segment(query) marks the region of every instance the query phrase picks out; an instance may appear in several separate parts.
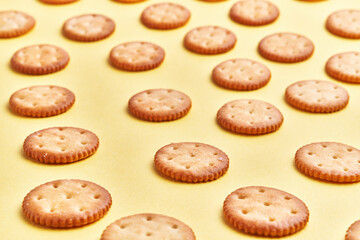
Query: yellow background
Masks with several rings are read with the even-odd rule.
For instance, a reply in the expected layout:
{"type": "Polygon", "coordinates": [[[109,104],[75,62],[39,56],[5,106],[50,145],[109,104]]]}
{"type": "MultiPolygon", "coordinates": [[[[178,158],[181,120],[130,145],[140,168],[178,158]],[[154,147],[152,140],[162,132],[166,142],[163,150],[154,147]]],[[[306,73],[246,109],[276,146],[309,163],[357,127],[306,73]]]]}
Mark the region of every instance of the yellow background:
{"type": "Polygon", "coordinates": [[[179,3],[187,7],[192,13],[189,23],[180,29],[165,31],[149,30],[138,21],[142,10],[149,5],[162,1],[150,0],[136,4],[123,4],[108,0],[81,0],[72,4],[57,6],[46,5],[36,0],[1,0],[0,10],[21,10],[35,17],[37,24],[31,32],[19,38],[0,40],[0,135],[0,239],[11,240],[23,239],[49,240],[78,239],[97,240],[107,225],[124,216],[146,212],[159,213],[174,217],[190,225],[199,240],[231,239],[254,239],[254,237],[240,233],[225,223],[222,214],[222,204],[227,195],[238,188],[253,185],[260,185],[277,188],[296,195],[306,203],[310,211],[310,219],[305,229],[287,238],[293,240],[337,240],[344,239],[345,232],[353,221],[360,219],[360,184],[334,184],[311,179],[298,172],[294,165],[294,155],[297,149],[306,144],[317,141],[337,141],[360,148],[360,86],[339,82],[328,77],[324,71],[324,64],[332,54],[359,49],[360,40],[348,40],[331,35],[324,27],[325,18],[335,10],[360,7],[359,0],[331,0],[319,2],[307,2],[292,0],[272,0],[280,8],[280,18],[272,24],[261,27],[248,27],[232,22],[228,16],[229,9],[236,1],[232,0],[216,3],[209,3],[195,0],[169,1],[179,3]],[[31,189],[45,182],[65,178],[75,178],[93,181],[109,190],[113,198],[113,205],[107,215],[96,223],[81,228],[66,230],[47,229],[30,223],[22,216],[21,207],[22,200],[31,189]],[[227,173],[216,181],[200,184],[180,183],[163,178],[153,168],[153,156],[157,150],[169,142],[196,141],[213,145],[227,153],[230,159],[230,167],[227,173]],[[27,136],[37,130],[56,126],[72,126],[88,129],[96,133],[100,139],[100,146],[95,155],[83,161],[66,165],[46,165],[35,162],[23,156],[22,143],[27,136]],[[284,116],[284,123],[278,132],[260,136],[244,136],[227,132],[217,125],[215,117],[219,108],[228,101],[243,98],[262,99],[276,105],[284,116]],[[67,87],[76,94],[76,103],[69,111],[61,115],[48,118],[36,119],[21,117],[10,112],[7,102],[11,94],[20,88],[44,84],[52,84],[67,87]],[[284,100],[284,89],[293,82],[308,79],[319,79],[333,81],[347,89],[350,95],[350,102],[344,110],[330,114],[312,114],[293,109],[284,100]],[[154,123],[138,120],[127,113],[127,100],[136,93],[151,88],[172,88],[182,91],[190,96],[194,105],[188,115],[180,120],[163,123],[154,123]],[[217,64],[231,58],[249,58],[263,63],[271,69],[272,77],[268,85],[256,91],[244,92],[227,90],[214,85],[210,78],[211,71],[217,64]],[[57,45],[65,49],[71,57],[69,65],[63,71],[43,76],[31,76],[15,73],[9,66],[10,59],[15,51],[25,46],[46,43],[57,45]],[[285,31],[303,34],[315,43],[315,54],[307,61],[295,64],[280,64],[265,60],[256,51],[257,44],[265,35],[285,31]],[[135,40],[149,41],[160,45],[166,50],[165,62],[157,69],[140,73],[126,72],[115,69],[108,63],[108,55],[111,49],[118,44],[135,40]],[[234,32],[238,39],[236,47],[228,53],[212,56],[197,55],[186,50],[182,44],[183,37],[190,29],[203,25],[220,25],[234,32]],[[66,19],[84,13],[100,13],[112,18],[116,23],[116,31],[108,38],[99,42],[82,43],[69,40],[61,35],[61,26],[66,19]]]}

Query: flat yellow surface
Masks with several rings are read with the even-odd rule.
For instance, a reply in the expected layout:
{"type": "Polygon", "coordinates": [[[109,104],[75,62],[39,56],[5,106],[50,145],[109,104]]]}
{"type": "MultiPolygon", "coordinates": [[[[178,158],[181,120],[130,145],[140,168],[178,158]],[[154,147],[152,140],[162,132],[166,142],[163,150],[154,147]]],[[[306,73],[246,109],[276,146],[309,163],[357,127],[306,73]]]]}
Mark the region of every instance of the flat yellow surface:
{"type": "Polygon", "coordinates": [[[334,54],[352,50],[359,50],[360,41],[343,39],[330,34],[324,27],[326,17],[335,10],[349,8],[360,8],[359,0],[331,0],[319,2],[307,2],[292,0],[272,0],[280,8],[280,18],[272,24],[261,27],[248,27],[232,22],[228,15],[229,8],[237,1],[231,0],[215,3],[192,0],[168,0],[186,6],[192,13],[189,23],[180,29],[165,31],[150,30],[143,26],[139,20],[142,9],[160,0],[150,0],[135,4],[123,4],[109,0],[80,0],[73,4],[54,6],[44,4],[36,0],[1,0],[0,10],[20,10],[34,16],[37,22],[35,28],[27,35],[17,38],[0,40],[0,117],[0,239],[9,240],[70,240],[75,239],[98,240],[105,227],[117,219],[129,215],[146,212],[159,213],[174,217],[190,225],[199,240],[219,240],[252,239],[256,238],[236,231],[225,222],[222,213],[222,204],[228,194],[240,187],[258,185],[277,188],[296,195],[306,203],[310,212],[310,219],[305,229],[287,238],[293,240],[342,240],[349,225],[360,218],[360,184],[334,184],[310,179],[299,172],[294,165],[294,155],[297,149],[306,144],[318,141],[336,141],[360,148],[360,85],[341,83],[328,77],[324,70],[325,61],[334,54]],[[28,222],[23,216],[21,210],[22,200],[31,189],[45,182],[66,178],[74,178],[92,181],[108,189],[113,199],[113,205],[107,215],[96,223],[81,228],[66,230],[47,229],[28,222]],[[181,141],[197,141],[213,145],[227,153],[230,159],[230,167],[227,173],[216,181],[200,184],[180,183],[163,178],[153,168],[153,156],[158,149],[167,144],[181,141]],[[71,164],[58,166],[39,164],[23,156],[22,143],[27,136],[37,130],[55,126],[71,126],[84,128],[93,131],[100,139],[100,146],[96,154],[85,160],[71,164]],[[284,123],[278,132],[260,136],[245,136],[227,132],[217,125],[215,117],[219,108],[228,101],[243,98],[264,100],[277,106],[284,116],[284,123]],[[11,94],[20,88],[44,84],[52,84],[67,87],[76,94],[76,103],[69,111],[61,115],[37,120],[18,116],[9,111],[8,100],[11,94]],[[344,110],[330,114],[311,114],[294,109],[284,101],[284,89],[294,81],[316,79],[334,81],[348,90],[351,100],[344,110]],[[192,98],[193,107],[187,116],[177,121],[162,123],[154,123],[138,120],[127,113],[127,100],[136,93],[150,88],[173,88],[184,92],[192,98]],[[256,91],[244,92],[226,90],[215,85],[209,78],[213,67],[229,58],[249,58],[263,63],[271,69],[272,77],[268,85],[256,91]],[[46,43],[57,45],[67,50],[71,58],[69,65],[63,71],[43,76],[31,76],[15,73],[9,66],[10,59],[15,51],[25,46],[46,43]],[[315,43],[315,54],[307,61],[295,64],[280,64],[265,60],[256,51],[257,43],[267,35],[284,31],[293,32],[305,35],[315,43]],[[115,45],[132,40],[144,40],[158,44],[166,50],[165,62],[158,68],[151,71],[136,73],[117,70],[108,63],[108,54],[115,45]],[[204,25],[216,25],[223,26],[234,32],[238,39],[236,47],[228,53],[212,56],[197,55],[186,50],[182,44],[183,37],[190,29],[204,25]],[[116,21],[116,29],[113,35],[102,41],[90,43],[81,43],[69,40],[61,35],[61,26],[66,19],[85,13],[98,13],[106,15],[116,21]]]}

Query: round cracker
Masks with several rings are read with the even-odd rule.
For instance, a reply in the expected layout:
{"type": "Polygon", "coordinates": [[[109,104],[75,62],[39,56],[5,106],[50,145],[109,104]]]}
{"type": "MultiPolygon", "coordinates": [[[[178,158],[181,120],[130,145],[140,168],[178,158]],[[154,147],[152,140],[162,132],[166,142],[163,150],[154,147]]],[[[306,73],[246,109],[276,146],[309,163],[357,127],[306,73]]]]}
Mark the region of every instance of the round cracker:
{"type": "Polygon", "coordinates": [[[156,152],[154,160],[155,167],[158,171],[167,176],[178,181],[195,183],[200,182],[208,182],[217,179],[226,173],[229,167],[229,160],[226,154],[219,149],[210,145],[196,142],[183,142],[179,143],[172,143],[163,147],[156,152]]]}
{"type": "Polygon", "coordinates": [[[121,218],[117,220],[108,226],[104,231],[101,236],[101,240],[127,240],[131,239],[142,240],[158,240],[162,239],[181,240],[194,240],[196,239],[195,235],[193,231],[189,226],[182,222],[174,218],[159,214],[147,213],[142,213],[121,218]]]}
{"type": "Polygon", "coordinates": [[[276,5],[270,2],[262,0],[241,0],[234,4],[230,10],[230,14],[231,19],[238,23],[253,26],[257,26],[269,24],[273,22],[278,18],[279,14],[279,10],[276,5]]]}
{"type": "Polygon", "coordinates": [[[302,110],[314,113],[330,113],[338,111],[346,107],[349,101],[349,95],[347,91],[342,87],[332,82],[327,81],[315,80],[305,80],[296,82],[287,87],[285,94],[285,98],[288,103],[294,107],[302,110]]]}
{"type": "Polygon", "coordinates": [[[222,87],[234,90],[253,90],[258,89],[266,85],[269,81],[271,77],[271,73],[269,69],[264,65],[258,62],[252,60],[246,59],[231,59],[221,63],[214,68],[212,72],[212,78],[215,83],[222,87]]]}
{"type": "Polygon", "coordinates": [[[273,61],[285,63],[294,63],[303,61],[311,57],[314,51],[314,44],[309,39],[304,36],[298,34],[292,33],[278,33],[267,36],[261,40],[258,46],[258,52],[265,58],[273,61]]]}
{"type": "Polygon", "coordinates": [[[275,131],[279,129],[282,124],[283,120],[283,116],[277,108],[271,104],[263,101],[250,99],[243,99],[239,100],[235,100],[227,103],[220,108],[217,114],[217,121],[223,128],[232,132],[244,134],[255,135],[263,134],[275,131]]]}
{"type": "Polygon", "coordinates": [[[326,63],[325,69],[328,75],[336,79],[344,82],[353,83],[360,83],[360,52],[357,52],[353,51],[351,52],[345,52],[337,54],[328,59],[326,63]]]}
{"type": "Polygon", "coordinates": [[[69,62],[70,58],[66,51],[59,47],[47,44],[41,44],[39,45],[33,45],[25,47],[19,50],[12,56],[11,61],[11,67],[16,71],[25,74],[36,75],[40,75],[53,73],[61,70],[65,68],[69,62]]]}
{"type": "Polygon", "coordinates": [[[35,132],[27,137],[24,142],[23,147],[25,155],[39,162],[49,164],[70,163],[84,159],[89,157],[95,153],[99,145],[99,139],[93,132],[84,129],[72,127],[52,127],[35,132]]]}
{"type": "Polygon", "coordinates": [[[345,240],[360,240],[360,220],[356,221],[348,228],[348,229],[346,233],[345,240]]]}
{"type": "Polygon", "coordinates": [[[131,71],[144,71],[153,69],[161,65],[165,57],[165,51],[159,46],[152,43],[146,42],[126,42],[118,45],[111,50],[110,55],[110,61],[113,66],[122,70],[131,71]]]}
{"type": "Polygon", "coordinates": [[[69,90],[65,88],[57,86],[47,85],[41,86],[33,86],[21,89],[12,94],[9,101],[9,105],[12,111],[23,116],[32,117],[48,117],[60,114],[65,112],[72,107],[75,101],[75,95],[69,90]]]}
{"type": "Polygon", "coordinates": [[[251,186],[237,189],[229,195],[226,198],[223,205],[223,212],[226,220],[234,227],[242,232],[253,235],[276,237],[280,237],[292,234],[304,228],[308,222],[309,216],[309,212],[307,207],[300,199],[293,195],[277,189],[260,186],[251,186]]]}
{"type": "Polygon", "coordinates": [[[160,29],[165,30],[178,28],[183,26],[189,21],[191,14],[189,10],[183,6],[178,4],[170,3],[160,3],[158,4],[154,4],[148,7],[142,12],[141,19],[142,23],[149,28],[156,29],[160,29]]]}
{"type": "Polygon", "coordinates": [[[58,228],[69,228],[82,226],[98,220],[104,216],[109,209],[112,203],[112,199],[110,193],[104,188],[92,182],[75,179],[63,179],[46,183],[39,186],[30,191],[23,200],[22,209],[25,216],[31,221],[42,226],[58,228]]]}
{"type": "Polygon", "coordinates": [[[231,50],[235,46],[237,39],[234,33],[222,27],[216,26],[202,26],[189,31],[186,35],[184,39],[184,46],[189,50],[196,53],[203,54],[218,54],[227,52],[231,50]]]}
{"type": "Polygon", "coordinates": [[[179,91],[171,89],[150,89],[138,93],[131,97],[128,103],[128,108],[130,113],[134,116],[138,118],[143,120],[156,122],[169,121],[175,120],[183,117],[190,111],[191,105],[191,99],[185,94],[179,91]]]}
{"type": "Polygon", "coordinates": [[[35,19],[31,16],[25,13],[18,11],[1,11],[0,14],[0,38],[11,38],[20,36],[25,34],[31,30],[35,25],[35,19]]]}
{"type": "Polygon", "coordinates": [[[108,37],[114,32],[115,28],[115,22],[110,18],[106,16],[98,14],[85,14],[83,15],[75,16],[65,21],[62,29],[64,36],[70,39],[77,41],[89,42],[93,41],[97,41],[108,37]]]}
{"type": "Polygon", "coordinates": [[[306,145],[300,148],[295,155],[295,163],[298,169],[304,174],[311,177],[324,180],[336,182],[356,182],[360,181],[360,150],[357,149],[351,146],[335,142],[318,142],[306,145]]]}
{"type": "Polygon", "coordinates": [[[326,21],[326,26],[327,30],[333,34],[344,38],[359,39],[360,37],[360,10],[351,9],[347,9],[345,10],[340,10],[333,13],[329,15],[326,21]]]}

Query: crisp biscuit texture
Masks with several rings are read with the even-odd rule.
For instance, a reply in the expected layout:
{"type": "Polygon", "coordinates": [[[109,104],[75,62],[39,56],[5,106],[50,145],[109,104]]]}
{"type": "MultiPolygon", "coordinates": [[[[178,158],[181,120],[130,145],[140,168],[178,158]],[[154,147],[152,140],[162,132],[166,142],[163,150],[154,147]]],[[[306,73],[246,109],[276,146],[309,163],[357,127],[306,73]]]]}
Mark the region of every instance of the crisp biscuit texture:
{"type": "Polygon", "coordinates": [[[340,10],[333,13],[327,18],[326,22],[326,26],[327,30],[331,32],[333,34],[344,38],[359,39],[360,37],[360,10],[351,9],[348,9],[344,10],[340,10]]]}
{"type": "Polygon", "coordinates": [[[285,98],[288,103],[294,107],[298,109],[314,113],[329,113],[338,111],[346,107],[349,101],[349,95],[347,91],[342,87],[334,83],[329,81],[313,80],[305,80],[296,82],[287,87],[285,94],[285,98]]]}
{"type": "Polygon", "coordinates": [[[261,0],[241,0],[234,4],[230,10],[230,15],[231,19],[238,23],[252,26],[256,26],[265,25],[274,22],[278,18],[279,14],[279,9],[272,3],[267,1],[261,0]]]}
{"type": "Polygon", "coordinates": [[[335,182],[356,182],[360,181],[360,150],[357,149],[351,146],[335,142],[319,142],[306,145],[300,148],[295,155],[295,163],[298,169],[305,175],[315,178],[335,182]]]}
{"type": "Polygon", "coordinates": [[[165,57],[165,53],[164,49],[159,46],[152,43],[146,42],[129,42],[118,45],[111,50],[110,55],[110,61],[113,66],[122,70],[131,71],[144,71],[156,68],[162,63],[165,57]]]}
{"type": "Polygon", "coordinates": [[[12,56],[11,61],[11,67],[16,71],[24,74],[35,75],[40,75],[53,73],[61,70],[66,67],[70,59],[70,58],[67,52],[61,48],[56,46],[45,44],[38,45],[34,45],[23,48],[19,50],[12,56]]]}
{"type": "Polygon", "coordinates": [[[219,149],[207,144],[192,142],[183,142],[179,143],[173,143],[163,147],[156,152],[154,160],[155,167],[158,171],[167,176],[178,181],[195,183],[198,182],[206,182],[214,180],[225,174],[229,167],[229,160],[226,154],[219,149]]]}
{"type": "Polygon", "coordinates": [[[283,116],[277,108],[271,104],[263,101],[250,99],[251,100],[244,99],[239,100],[235,100],[227,103],[221,107],[217,114],[217,122],[225,129],[237,133],[253,135],[263,134],[275,131],[279,129],[282,124],[283,120],[283,116]]]}
{"type": "Polygon", "coordinates": [[[305,204],[297,197],[286,192],[273,188],[258,186],[240,188],[228,195],[223,205],[223,212],[226,220],[235,228],[247,234],[271,237],[280,237],[292,234],[304,228],[308,222],[309,216],[309,211],[305,204]]]}
{"type": "Polygon", "coordinates": [[[271,72],[267,67],[262,64],[252,60],[248,59],[232,59],[223,62],[218,65],[213,69],[212,74],[212,78],[215,83],[220,86],[226,88],[234,90],[253,90],[258,89],[266,85],[269,81],[271,77],[271,72]]]}
{"type": "Polygon", "coordinates": [[[25,13],[17,11],[1,11],[0,14],[0,38],[11,38],[20,36],[25,34],[31,30],[35,25],[35,19],[31,16],[25,13]]]}
{"type": "Polygon", "coordinates": [[[48,85],[42,86],[34,86],[21,89],[12,94],[9,101],[9,105],[13,112],[17,113],[17,114],[29,117],[48,117],[60,114],[66,112],[74,104],[75,100],[75,95],[69,90],[65,88],[56,86],[48,85]]]}
{"type": "Polygon", "coordinates": [[[314,51],[314,44],[309,39],[304,36],[298,34],[292,33],[276,33],[263,38],[260,42],[258,46],[258,50],[261,55],[265,58],[273,61],[285,63],[291,63],[300,62],[310,58],[314,51]]]}
{"type": "Polygon", "coordinates": [[[184,117],[189,111],[191,107],[191,99],[185,94],[179,91],[174,90],[170,89],[150,89],[136,94],[129,99],[128,106],[129,112],[134,116],[138,118],[143,120],[156,122],[169,121],[175,120],[184,117]]]}
{"type": "Polygon", "coordinates": [[[345,236],[345,240],[360,240],[360,220],[359,220],[355,222],[348,228],[348,229],[345,236]]]}
{"type": "Polygon", "coordinates": [[[112,203],[112,199],[110,193],[104,188],[92,182],[75,179],[62,179],[43,184],[35,188],[27,194],[23,201],[22,208],[24,214],[30,221],[43,226],[57,228],[69,228],[82,226],[98,220],[104,216],[109,209],[112,203]]]}
{"type": "Polygon", "coordinates": [[[77,1],[79,0],[38,0],[40,1],[47,4],[55,4],[53,5],[62,4],[67,4],[72,3],[77,1]]]}
{"type": "Polygon", "coordinates": [[[158,29],[173,29],[178,28],[184,25],[189,21],[191,14],[189,10],[183,6],[177,4],[171,3],[161,3],[159,4],[155,4],[148,7],[142,12],[141,19],[142,23],[149,28],[158,29]]]}
{"type": "Polygon", "coordinates": [[[195,235],[193,231],[189,226],[182,222],[174,218],[167,216],[159,214],[147,213],[142,213],[121,218],[117,220],[108,226],[103,232],[100,240],[163,240],[167,239],[176,240],[194,240],[196,239],[195,235]]]}
{"type": "Polygon", "coordinates": [[[97,41],[108,37],[114,32],[115,28],[115,23],[113,20],[106,16],[98,14],[86,14],[84,15],[76,16],[69,19],[64,23],[62,29],[64,36],[70,39],[77,41],[89,42],[93,41],[97,41]]]}
{"type": "Polygon", "coordinates": [[[71,127],[54,127],[45,129],[35,132],[27,137],[24,142],[23,147],[25,155],[33,159],[42,163],[53,164],[58,164],[69,163],[81,160],[87,158],[95,153],[99,145],[99,138],[92,132],[84,129],[71,127]]]}
{"type": "Polygon", "coordinates": [[[360,52],[357,52],[354,51],[350,52],[345,52],[337,54],[331,57],[326,63],[325,69],[328,75],[340,81],[351,83],[360,83],[360,52]]]}
{"type": "Polygon", "coordinates": [[[217,54],[224,53],[231,50],[235,46],[237,39],[234,33],[222,27],[216,26],[202,26],[189,31],[186,35],[184,39],[184,46],[189,50],[196,53],[203,54],[217,54]]]}

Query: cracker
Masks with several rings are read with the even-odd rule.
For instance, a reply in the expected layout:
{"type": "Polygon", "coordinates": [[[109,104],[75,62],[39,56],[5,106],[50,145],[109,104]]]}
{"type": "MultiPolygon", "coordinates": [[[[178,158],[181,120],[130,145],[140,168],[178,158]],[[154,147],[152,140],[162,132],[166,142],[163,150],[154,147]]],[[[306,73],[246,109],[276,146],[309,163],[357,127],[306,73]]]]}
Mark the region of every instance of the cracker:
{"type": "Polygon", "coordinates": [[[86,42],[96,41],[107,38],[114,32],[115,28],[115,22],[110,18],[106,16],[98,14],[85,14],[83,15],[76,16],[67,20],[63,25],[62,31],[64,35],[68,38],[72,40],[86,42]]]}
{"type": "Polygon", "coordinates": [[[52,127],[35,132],[27,137],[24,142],[23,147],[25,155],[39,162],[50,164],[69,163],[81,160],[87,158],[95,153],[99,145],[99,138],[92,132],[84,129],[72,127],[52,127]]]}
{"type": "Polygon", "coordinates": [[[67,52],[61,48],[56,46],[45,44],[38,45],[34,45],[25,47],[19,50],[12,56],[11,61],[11,67],[16,71],[24,74],[35,75],[40,75],[53,73],[61,70],[65,68],[69,62],[70,58],[67,52]]]}
{"type": "Polygon", "coordinates": [[[121,218],[117,220],[108,226],[103,232],[100,240],[163,240],[167,239],[176,240],[194,240],[196,239],[195,235],[193,231],[189,226],[182,222],[174,218],[167,216],[159,214],[147,213],[142,213],[121,218]]]}
{"type": "Polygon", "coordinates": [[[136,94],[129,99],[128,106],[129,112],[134,116],[138,118],[143,120],[156,122],[169,121],[175,120],[183,117],[190,111],[191,105],[191,99],[185,94],[179,91],[174,90],[170,89],[150,89],[136,94]]]}
{"type": "Polygon", "coordinates": [[[241,0],[234,4],[230,10],[230,18],[234,21],[243,24],[253,26],[257,26],[269,24],[273,22],[278,18],[279,14],[279,10],[276,5],[270,2],[262,0],[241,0]]]}
{"type": "Polygon", "coordinates": [[[351,9],[347,9],[345,10],[340,10],[335,12],[328,16],[327,20],[326,21],[326,27],[328,31],[335,35],[345,38],[355,39],[359,39],[360,37],[360,10],[351,9]]]}
{"type": "Polygon", "coordinates": [[[271,77],[271,73],[269,69],[261,63],[248,59],[232,59],[223,62],[218,65],[213,69],[212,74],[212,78],[215,83],[222,87],[235,90],[253,90],[258,89],[266,85],[269,81],[271,77]]]}
{"type": "Polygon", "coordinates": [[[231,50],[235,46],[237,39],[234,33],[222,27],[216,26],[202,26],[189,31],[186,35],[184,39],[184,46],[189,50],[196,53],[203,54],[218,54],[227,52],[231,50]]]}
{"type": "Polygon", "coordinates": [[[30,117],[48,117],[60,114],[65,112],[72,107],[75,101],[75,95],[69,90],[65,88],[57,86],[47,85],[42,86],[34,86],[21,89],[12,94],[9,101],[9,105],[12,111],[20,115],[30,117]]]}
{"type": "Polygon", "coordinates": [[[31,221],[42,226],[57,228],[69,228],[82,226],[98,220],[104,216],[109,209],[112,203],[112,199],[110,193],[104,188],[92,182],[75,179],[63,179],[46,183],[39,186],[30,191],[24,199],[22,205],[23,214],[31,221]]]}
{"type": "Polygon", "coordinates": [[[348,229],[346,233],[345,240],[360,240],[360,220],[356,221],[348,228],[348,229]]]}
{"type": "Polygon", "coordinates": [[[332,82],[327,81],[313,80],[305,80],[296,82],[287,87],[285,94],[285,98],[288,103],[294,107],[302,110],[314,113],[330,113],[338,111],[346,107],[348,103],[349,99],[349,95],[347,91],[342,87],[332,82]]]}
{"type": "Polygon", "coordinates": [[[217,148],[207,144],[194,142],[182,142],[180,143],[172,143],[163,147],[156,152],[154,160],[155,167],[158,171],[167,176],[178,181],[195,183],[198,182],[208,182],[217,179],[226,173],[229,167],[229,160],[227,156],[224,152],[217,148]]]}
{"type": "Polygon", "coordinates": [[[251,186],[237,189],[229,195],[227,197],[223,205],[223,212],[226,220],[235,228],[247,234],[271,237],[280,237],[292,234],[304,228],[308,222],[309,216],[309,211],[307,207],[300,199],[293,195],[277,189],[260,186],[251,186]]]}
{"type": "Polygon", "coordinates": [[[184,6],[172,3],[162,3],[158,4],[154,4],[148,7],[142,12],[141,19],[142,23],[149,28],[156,29],[162,29],[164,30],[169,29],[173,29],[178,28],[186,24],[189,20],[191,15],[190,11],[186,8],[184,6]]]}
{"type": "Polygon", "coordinates": [[[29,32],[35,25],[35,19],[31,16],[25,13],[18,11],[1,11],[0,14],[0,38],[11,38],[20,36],[25,34],[29,32]]]}
{"type": "Polygon", "coordinates": [[[223,128],[232,132],[244,134],[254,135],[263,134],[275,131],[279,129],[282,124],[283,120],[283,116],[281,113],[276,107],[269,103],[258,100],[252,100],[242,99],[228,102],[220,108],[217,114],[217,121],[223,128]]]}
{"type": "Polygon", "coordinates": [[[351,52],[346,52],[340,53],[335,55],[330,58],[329,59],[326,64],[325,69],[328,75],[336,79],[344,82],[353,83],[360,83],[360,52],[357,52],[353,51],[351,52]]]}
{"type": "Polygon", "coordinates": [[[295,163],[298,169],[305,175],[315,178],[335,182],[356,182],[360,181],[360,150],[357,149],[351,146],[335,142],[315,142],[302,147],[295,153],[295,163]]]}
{"type": "Polygon", "coordinates": [[[72,3],[77,1],[79,0],[38,0],[40,1],[47,4],[52,4],[56,5],[61,4],[67,4],[72,3]]]}
{"type": "Polygon", "coordinates": [[[165,53],[164,49],[159,46],[152,43],[146,42],[126,42],[128,43],[123,43],[113,48],[110,53],[110,61],[113,66],[122,70],[131,71],[143,71],[150,70],[156,68],[161,65],[165,57],[165,53]]]}
{"type": "Polygon", "coordinates": [[[265,58],[273,61],[285,63],[291,63],[300,62],[305,60],[311,57],[314,51],[314,44],[309,39],[304,36],[298,34],[292,33],[276,33],[263,38],[260,42],[258,46],[258,50],[261,55],[265,58]]]}

